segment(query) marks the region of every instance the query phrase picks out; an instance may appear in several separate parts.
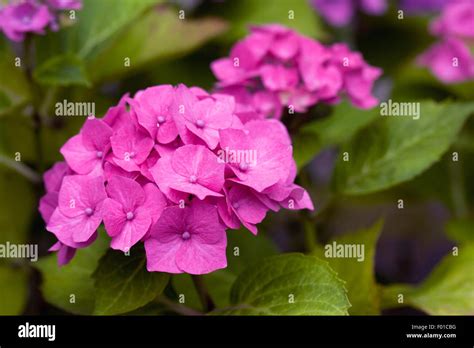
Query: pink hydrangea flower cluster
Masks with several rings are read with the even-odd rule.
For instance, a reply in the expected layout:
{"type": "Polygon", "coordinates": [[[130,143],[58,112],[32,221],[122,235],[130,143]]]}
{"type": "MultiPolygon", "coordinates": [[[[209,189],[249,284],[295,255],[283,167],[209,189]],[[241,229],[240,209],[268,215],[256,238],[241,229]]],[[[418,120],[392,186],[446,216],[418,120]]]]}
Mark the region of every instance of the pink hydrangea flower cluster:
{"type": "Polygon", "coordinates": [[[117,106],[111,107],[103,118],[88,119],[78,134],[69,139],[60,150],[66,161],[54,165],[44,176],[47,194],[41,199],[39,208],[48,228],[59,240],[50,250],[59,252],[59,264],[65,264],[72,258],[76,249],[87,247],[96,239],[98,227],[103,223],[110,240],[110,248],[126,252],[137,243],[144,242],[147,258],[147,270],[160,272],[202,274],[226,267],[226,228],[237,229],[242,225],[256,235],[257,227],[269,210],[276,211],[283,207],[290,209],[314,209],[309,196],[303,188],[295,184],[296,166],[292,156],[291,140],[283,124],[276,120],[253,120],[243,124],[235,113],[237,107],[233,97],[221,94],[209,94],[201,89],[183,86],[160,85],[137,92],[134,97],[124,96],[117,106]]]}
{"type": "Polygon", "coordinates": [[[27,33],[44,34],[47,27],[56,30],[58,26],[57,21],[58,12],[65,10],[79,10],[82,6],[82,0],[47,0],[43,1],[37,0],[14,0],[2,7],[0,6],[0,28],[10,40],[19,42],[24,40],[27,33]]]}
{"type": "Polygon", "coordinates": [[[310,0],[310,2],[315,9],[322,15],[327,22],[336,27],[342,27],[348,25],[353,19],[355,17],[358,10],[370,15],[381,15],[387,10],[388,6],[387,0],[310,0]]]}
{"type": "Polygon", "coordinates": [[[341,95],[346,94],[354,105],[361,108],[370,108],[376,105],[378,101],[372,94],[373,83],[382,73],[381,69],[373,67],[366,63],[360,53],[351,51],[345,44],[339,43],[327,47],[312,39],[280,25],[272,24],[252,28],[250,35],[233,46],[229,56],[215,61],[211,64],[211,68],[218,80],[217,91],[235,96],[239,106],[237,113],[244,122],[251,119],[259,119],[267,117],[280,118],[283,112],[284,107],[288,107],[290,112],[305,112],[308,108],[319,102],[335,103],[340,100],[341,95]]]}
{"type": "Polygon", "coordinates": [[[472,53],[472,49],[474,41],[474,1],[470,0],[454,0],[446,3],[440,16],[433,21],[430,26],[430,32],[434,35],[439,37],[440,41],[436,43],[432,46],[417,59],[420,65],[428,67],[437,78],[445,83],[456,83],[474,79],[474,57],[472,53]]]}

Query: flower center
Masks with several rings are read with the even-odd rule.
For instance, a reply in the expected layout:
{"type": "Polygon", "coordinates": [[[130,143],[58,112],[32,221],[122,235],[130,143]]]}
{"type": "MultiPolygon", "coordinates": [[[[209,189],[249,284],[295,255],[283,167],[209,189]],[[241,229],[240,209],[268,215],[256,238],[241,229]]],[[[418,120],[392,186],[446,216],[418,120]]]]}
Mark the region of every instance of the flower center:
{"type": "Polygon", "coordinates": [[[195,175],[191,175],[189,178],[189,182],[194,184],[195,183],[197,182],[197,177],[195,175]]]}
{"type": "Polygon", "coordinates": [[[134,217],[134,213],[130,211],[131,212],[127,212],[126,216],[127,220],[132,220],[134,217]]]}
{"type": "Polygon", "coordinates": [[[133,152],[130,152],[129,156],[130,158],[134,158],[136,154],[134,153],[136,152],[131,151],[133,152]]]}
{"type": "Polygon", "coordinates": [[[245,172],[245,170],[246,172],[249,166],[248,163],[244,162],[242,162],[239,164],[239,168],[240,170],[245,172]]]}
{"type": "Polygon", "coordinates": [[[157,119],[158,124],[161,124],[165,122],[165,117],[161,116],[158,116],[157,119]]]}
{"type": "Polygon", "coordinates": [[[205,124],[205,122],[203,120],[199,119],[198,118],[195,123],[198,128],[203,128],[205,124]]]}
{"type": "Polygon", "coordinates": [[[84,210],[84,211],[87,216],[91,216],[93,213],[93,209],[89,207],[84,210]]]}
{"type": "Polygon", "coordinates": [[[29,15],[26,15],[21,18],[21,22],[24,24],[28,24],[30,23],[32,19],[29,15]]]}
{"type": "Polygon", "coordinates": [[[232,207],[237,210],[239,207],[239,203],[236,202],[232,204],[232,207]]]}
{"type": "Polygon", "coordinates": [[[183,240],[188,240],[191,236],[189,232],[187,231],[185,231],[182,235],[183,240]]]}
{"type": "Polygon", "coordinates": [[[96,153],[96,157],[100,159],[101,158],[103,157],[103,152],[101,151],[97,151],[96,153]]]}

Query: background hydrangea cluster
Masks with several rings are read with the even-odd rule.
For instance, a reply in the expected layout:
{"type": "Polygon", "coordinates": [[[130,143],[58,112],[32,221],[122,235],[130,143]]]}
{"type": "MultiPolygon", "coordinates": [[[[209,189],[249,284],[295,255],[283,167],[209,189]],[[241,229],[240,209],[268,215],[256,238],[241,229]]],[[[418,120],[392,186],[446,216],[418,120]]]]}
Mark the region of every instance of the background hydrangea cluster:
{"type": "Polygon", "coordinates": [[[366,63],[360,53],[351,51],[346,44],[337,43],[327,47],[312,39],[280,25],[266,25],[252,28],[251,34],[234,45],[228,57],[214,61],[211,67],[218,80],[218,90],[234,96],[242,107],[236,112],[246,119],[265,117],[281,118],[284,108],[289,109],[290,113],[307,111],[310,107],[320,102],[331,104],[339,102],[342,95],[346,94],[354,105],[361,108],[371,108],[377,104],[377,100],[372,94],[373,85],[382,73],[381,69],[373,67],[366,63]],[[258,113],[251,113],[254,109],[258,113]]]}
{"type": "Polygon", "coordinates": [[[71,138],[60,150],[66,161],[58,163],[45,173],[46,195],[41,199],[40,210],[50,232],[54,233],[59,240],[50,250],[59,252],[59,264],[65,264],[72,258],[75,249],[87,247],[96,239],[98,226],[103,222],[111,240],[111,248],[126,252],[137,243],[145,241],[148,271],[201,274],[226,267],[226,228],[238,229],[242,224],[256,235],[258,223],[263,220],[268,210],[278,211],[282,207],[292,209],[314,209],[306,190],[294,183],[296,168],[292,155],[291,140],[283,124],[276,120],[259,119],[243,123],[235,114],[235,102],[232,96],[220,94],[207,94],[203,89],[160,85],[137,92],[133,99],[125,96],[117,106],[111,108],[102,119],[88,119],[79,134],[71,138]]]}
{"type": "Polygon", "coordinates": [[[333,26],[339,27],[348,25],[354,18],[357,11],[360,10],[365,13],[371,15],[382,15],[387,9],[388,5],[387,0],[311,0],[311,2],[317,11],[333,26]]]}
{"type": "Polygon", "coordinates": [[[390,2],[386,0],[311,0],[311,3],[318,13],[320,13],[329,24],[336,27],[344,27],[353,24],[358,20],[356,16],[358,11],[371,16],[380,16],[386,13],[390,5],[397,4],[400,10],[405,11],[409,14],[420,14],[434,12],[441,10],[444,5],[457,0],[402,0],[390,2]]]}
{"type": "Polygon", "coordinates": [[[418,58],[419,64],[428,67],[437,78],[446,83],[455,83],[470,80],[474,78],[474,57],[472,50],[474,39],[474,5],[472,1],[461,0],[459,1],[447,1],[444,6],[440,15],[430,23],[430,32],[440,40],[432,46],[418,58]]]}
{"type": "Polygon", "coordinates": [[[71,10],[79,10],[82,6],[82,0],[21,0],[19,1],[12,1],[3,7],[0,3],[0,28],[9,39],[15,41],[24,41],[26,33],[40,34],[44,34],[48,28],[54,30],[58,30],[58,16],[62,11],[71,10]]]}

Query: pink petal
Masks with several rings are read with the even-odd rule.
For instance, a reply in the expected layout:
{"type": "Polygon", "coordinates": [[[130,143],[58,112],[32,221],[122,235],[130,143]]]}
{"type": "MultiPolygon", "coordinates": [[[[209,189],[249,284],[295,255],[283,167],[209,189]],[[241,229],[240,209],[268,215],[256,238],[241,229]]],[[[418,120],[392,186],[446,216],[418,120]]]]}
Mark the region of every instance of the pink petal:
{"type": "Polygon", "coordinates": [[[113,237],[111,243],[111,248],[119,250],[126,252],[134,245],[141,240],[148,230],[151,224],[151,218],[146,214],[137,214],[131,221],[126,221],[122,229],[119,234],[113,237]]]}
{"type": "Polygon", "coordinates": [[[58,205],[58,193],[56,192],[48,192],[40,199],[39,208],[40,213],[43,219],[46,223],[48,223],[51,216],[58,205]]]}
{"type": "Polygon", "coordinates": [[[211,244],[217,243],[220,241],[225,230],[224,226],[220,222],[218,216],[217,208],[213,205],[197,200],[193,200],[190,207],[186,209],[185,220],[186,229],[196,241],[200,243],[211,244]]]}
{"type": "Polygon", "coordinates": [[[140,206],[144,203],[145,199],[145,193],[141,186],[135,181],[131,179],[124,177],[119,176],[115,176],[110,178],[106,190],[109,197],[121,204],[124,212],[134,211],[136,207],[140,206]]]}
{"type": "Polygon", "coordinates": [[[281,65],[264,65],[261,69],[261,76],[264,86],[268,89],[272,91],[286,90],[291,88],[296,87],[299,79],[297,70],[294,68],[287,68],[281,65]]]}
{"type": "Polygon", "coordinates": [[[222,58],[217,60],[216,60],[211,63],[211,69],[214,74],[218,80],[223,81],[227,83],[238,83],[242,81],[248,77],[245,73],[245,70],[238,65],[234,65],[234,61],[229,58],[222,58]]]}
{"type": "Polygon", "coordinates": [[[146,210],[148,214],[152,217],[152,221],[153,225],[159,218],[167,205],[167,201],[165,197],[155,184],[149,183],[151,184],[146,184],[143,188],[145,192],[146,198],[142,208],[146,210]]]}
{"type": "Polygon", "coordinates": [[[126,222],[126,214],[121,204],[113,199],[108,198],[104,201],[103,208],[103,218],[106,231],[109,236],[114,237],[120,234],[126,222]]]}
{"type": "Polygon", "coordinates": [[[150,168],[150,172],[159,188],[162,193],[170,200],[175,203],[179,203],[180,200],[185,200],[188,195],[185,193],[177,191],[171,189],[170,185],[177,180],[182,180],[182,177],[174,172],[171,166],[171,157],[164,157],[160,158],[154,166],[150,168]]]}
{"type": "Polygon", "coordinates": [[[179,273],[183,273],[183,271],[176,266],[175,256],[181,245],[180,241],[161,242],[155,239],[147,239],[144,244],[145,244],[146,255],[147,259],[147,270],[150,272],[164,272],[176,274],[179,273]]]}
{"type": "Polygon", "coordinates": [[[233,99],[221,99],[221,101],[214,101],[209,98],[200,101],[194,105],[193,114],[186,116],[186,127],[193,133],[204,141],[208,145],[210,149],[214,149],[217,145],[219,141],[219,135],[218,130],[230,127],[233,120],[233,111],[235,103],[234,103],[233,99]]]}
{"type": "Polygon", "coordinates": [[[193,239],[193,237],[183,243],[176,254],[176,263],[180,270],[190,274],[207,274],[219,269],[227,268],[226,249],[227,242],[225,232],[223,232],[222,237],[216,244],[203,244],[193,239]]]}
{"type": "Polygon", "coordinates": [[[57,162],[49,170],[44,173],[44,181],[47,192],[58,192],[61,186],[63,179],[65,175],[69,174],[69,168],[66,162],[57,162]]]}
{"type": "Polygon", "coordinates": [[[111,143],[114,156],[115,156],[114,161],[119,166],[127,171],[139,171],[138,165],[144,162],[147,158],[154,145],[154,141],[147,135],[144,132],[140,131],[133,126],[128,126],[120,129],[116,134],[111,137],[111,143]]]}
{"type": "Polygon", "coordinates": [[[242,40],[237,43],[232,49],[230,54],[230,58],[234,61],[235,57],[239,59],[239,64],[242,68],[246,70],[250,70],[254,68],[264,57],[266,55],[272,44],[272,39],[273,34],[266,33],[261,31],[259,32],[255,31],[242,40]]]}
{"type": "Polygon", "coordinates": [[[70,262],[70,261],[74,256],[76,252],[76,249],[68,246],[58,241],[53,246],[48,249],[48,251],[57,251],[58,253],[58,265],[61,266],[65,265],[70,262]]]}
{"type": "Polygon", "coordinates": [[[159,142],[168,143],[174,140],[178,133],[171,114],[171,110],[170,110],[173,100],[174,88],[170,85],[161,85],[159,86],[151,87],[137,93],[134,99],[129,101],[137,115],[138,123],[146,129],[153,139],[157,139],[159,142]]]}
{"type": "Polygon", "coordinates": [[[243,145],[250,151],[254,151],[256,159],[255,163],[248,164],[245,170],[241,169],[242,160],[238,163],[233,163],[231,167],[238,179],[230,179],[250,187],[260,192],[281,180],[287,180],[292,159],[292,150],[290,138],[284,126],[278,120],[257,120],[246,123],[244,131],[238,130],[227,130],[221,131],[221,147],[235,151],[242,150],[243,145]],[[237,146],[233,149],[231,146],[237,146]]]}
{"type": "Polygon", "coordinates": [[[69,217],[62,214],[60,210],[56,209],[53,213],[46,228],[49,231],[55,234],[58,239],[63,243],[71,247],[78,248],[85,243],[95,236],[94,235],[102,220],[101,216],[95,214],[89,217],[85,215],[86,214],[73,217],[69,217]]]}
{"type": "Polygon", "coordinates": [[[158,239],[163,242],[168,242],[176,238],[181,235],[186,228],[185,220],[186,208],[181,208],[177,206],[172,206],[164,209],[161,215],[156,224],[152,227],[150,235],[153,238],[158,239]]]}
{"type": "Polygon", "coordinates": [[[110,162],[105,162],[104,165],[104,176],[107,182],[108,181],[109,181],[111,177],[116,176],[121,176],[135,180],[139,177],[140,173],[131,171],[131,172],[126,171],[120,167],[110,162]]]}
{"type": "Polygon", "coordinates": [[[218,200],[217,205],[219,215],[223,222],[226,226],[232,229],[236,229],[240,228],[240,222],[238,218],[235,214],[229,207],[225,198],[223,198],[218,200]]]}
{"type": "Polygon", "coordinates": [[[306,209],[313,211],[314,207],[310,197],[307,191],[300,187],[294,184],[295,190],[291,193],[289,197],[280,203],[284,208],[291,209],[295,210],[306,209]]]}
{"type": "Polygon", "coordinates": [[[299,49],[298,40],[298,36],[293,33],[294,32],[290,32],[282,36],[274,41],[269,50],[277,57],[283,60],[288,60],[294,57],[299,49]]]}
{"type": "Polygon", "coordinates": [[[76,172],[80,174],[87,174],[94,170],[96,167],[101,166],[102,161],[102,157],[98,157],[98,151],[96,150],[86,148],[81,134],[72,137],[61,147],[60,152],[64,157],[68,165],[76,172]]]}
{"type": "Polygon", "coordinates": [[[217,157],[209,150],[203,146],[197,145],[185,145],[175,151],[171,161],[171,165],[174,171],[178,174],[189,180],[193,175],[196,180],[196,183],[216,192],[221,191],[224,181],[224,164],[219,162],[217,157]]]}
{"type": "Polygon", "coordinates": [[[103,121],[116,130],[121,128],[131,121],[130,115],[127,111],[126,106],[126,100],[130,98],[128,93],[121,98],[117,106],[112,107],[108,109],[107,113],[103,116],[103,121]]]}
{"type": "Polygon", "coordinates": [[[314,90],[318,88],[318,70],[320,70],[323,63],[331,57],[328,49],[316,41],[306,37],[300,37],[299,39],[301,52],[298,59],[298,65],[300,74],[306,87],[310,90],[314,90]]]}
{"type": "Polygon", "coordinates": [[[103,177],[91,177],[83,175],[72,175],[64,177],[59,195],[58,206],[63,214],[69,217],[74,217],[85,214],[85,210],[89,208],[96,214],[95,210],[99,208],[99,204],[106,198],[106,194],[103,182],[104,182],[103,177]]]}
{"type": "Polygon", "coordinates": [[[82,137],[84,146],[88,149],[98,151],[103,151],[104,155],[108,150],[110,146],[110,138],[113,132],[111,127],[106,123],[99,119],[88,119],[85,123],[81,130],[82,137]]]}
{"type": "Polygon", "coordinates": [[[265,217],[268,208],[257,199],[250,189],[243,187],[239,185],[235,185],[229,190],[228,197],[229,203],[235,213],[243,223],[247,223],[254,224],[260,223],[265,217]]]}

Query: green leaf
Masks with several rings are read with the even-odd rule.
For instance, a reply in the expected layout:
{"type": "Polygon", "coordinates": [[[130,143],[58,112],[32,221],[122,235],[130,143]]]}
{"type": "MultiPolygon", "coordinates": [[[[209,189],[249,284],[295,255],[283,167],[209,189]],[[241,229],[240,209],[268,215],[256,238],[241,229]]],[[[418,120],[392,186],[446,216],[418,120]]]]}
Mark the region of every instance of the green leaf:
{"type": "Polygon", "coordinates": [[[82,59],[88,59],[99,53],[102,49],[115,34],[134,21],[138,21],[143,12],[150,7],[163,1],[162,0],[115,0],[83,0],[83,8],[79,11],[75,11],[75,19],[70,19],[67,26],[62,27],[58,32],[50,32],[46,35],[35,35],[33,39],[35,43],[35,60],[38,66],[55,57],[67,54],[73,54],[82,59]],[[112,19],[107,22],[106,19],[112,19]]]}
{"type": "Polygon", "coordinates": [[[383,116],[374,124],[358,133],[356,137],[342,148],[342,153],[347,152],[350,160],[344,161],[341,155],[336,167],[335,178],[335,184],[338,191],[348,195],[365,194],[382,190],[411,179],[423,172],[439,159],[455,139],[458,132],[467,118],[474,110],[474,103],[450,103],[440,104],[426,101],[420,103],[420,117],[417,121],[410,117],[383,116]]]}
{"type": "Polygon", "coordinates": [[[314,37],[319,38],[323,36],[322,26],[316,13],[307,0],[273,0],[271,5],[264,1],[246,0],[239,0],[226,3],[224,8],[219,8],[218,14],[232,22],[232,27],[226,38],[230,42],[240,39],[247,35],[250,26],[260,24],[277,23],[294,29],[303,34],[314,37]],[[294,13],[294,18],[290,15],[294,13]]]}
{"type": "Polygon", "coordinates": [[[333,145],[337,145],[349,140],[353,135],[373,121],[379,114],[378,108],[367,110],[358,109],[352,105],[347,101],[345,101],[334,107],[331,115],[323,119],[314,121],[304,126],[297,135],[293,137],[294,156],[299,169],[304,166],[324,148],[333,145]]]}
{"type": "Polygon", "coordinates": [[[28,296],[28,272],[24,269],[17,269],[5,264],[0,264],[0,315],[18,315],[22,313],[25,307],[28,296]]]}
{"type": "Polygon", "coordinates": [[[118,4],[116,0],[83,0],[83,10],[77,12],[78,22],[75,26],[76,51],[80,57],[84,58],[90,55],[93,51],[104,43],[126,25],[134,21],[148,8],[163,1],[161,0],[122,0],[118,4]],[[112,19],[107,21],[107,18],[112,19]]]}
{"type": "Polygon", "coordinates": [[[59,267],[57,263],[57,255],[53,254],[43,258],[35,266],[41,271],[43,279],[41,290],[43,295],[47,302],[62,309],[71,313],[89,315],[94,312],[94,306],[96,295],[92,275],[97,266],[100,259],[108,248],[108,238],[104,230],[100,229],[98,238],[92,245],[86,248],[78,250],[75,256],[69,264],[59,267]],[[73,297],[74,301],[70,301],[73,297]]]}
{"type": "MultiPolygon", "coordinates": [[[[231,230],[227,232],[227,257],[228,265],[226,269],[219,270],[203,276],[206,287],[210,294],[217,308],[229,306],[230,302],[230,292],[232,285],[239,274],[247,267],[259,261],[268,256],[276,254],[276,249],[272,242],[260,232],[256,237],[249,231],[244,228],[237,230],[231,230]]],[[[172,277],[172,283],[174,288],[178,295],[184,295],[184,301],[183,305],[200,310],[203,310],[200,300],[192,281],[191,277],[187,274],[180,274],[172,277]]]]}
{"type": "Polygon", "coordinates": [[[212,314],[242,315],[346,315],[350,306],[343,283],[327,263],[313,256],[307,256],[300,254],[285,254],[270,257],[247,268],[237,279],[232,288],[231,297],[232,307],[212,314]]]}
{"type": "Polygon", "coordinates": [[[208,18],[179,20],[176,11],[169,9],[154,9],[146,14],[141,20],[134,23],[116,36],[109,45],[104,47],[101,53],[91,61],[88,67],[89,71],[94,72],[93,77],[96,82],[128,74],[150,63],[160,60],[175,58],[184,54],[200,46],[207,41],[223,32],[227,27],[225,22],[216,18],[208,18]],[[125,63],[125,59],[129,59],[129,67],[125,63]]]}
{"type": "Polygon", "coordinates": [[[167,307],[162,304],[161,304],[154,302],[150,302],[144,306],[135,310],[125,313],[122,315],[133,316],[150,316],[165,315],[169,314],[167,307]]]}
{"type": "MultiPolygon", "coordinates": [[[[58,117],[60,123],[62,123],[60,131],[52,127],[42,127],[40,136],[43,154],[46,161],[51,164],[57,161],[62,161],[63,158],[59,150],[66,142],[71,137],[78,134],[80,130],[87,118],[85,117],[58,117]]],[[[83,99],[82,102],[88,99],[83,99]]],[[[71,102],[71,99],[67,100],[71,102]]]]}
{"type": "MultiPolygon", "coordinates": [[[[8,168],[4,167],[0,164],[0,190],[1,194],[0,205],[0,244],[4,245],[8,242],[12,244],[23,244],[27,243],[29,238],[28,234],[37,203],[35,199],[34,189],[31,183],[17,173],[8,168]]],[[[23,267],[23,260],[29,265],[30,260],[2,259],[0,262],[0,315],[18,315],[22,313],[26,305],[28,297],[29,274],[28,270],[23,267]]],[[[4,138],[0,136],[0,153],[3,152],[2,146],[4,138]]],[[[6,119],[2,119],[0,122],[3,123],[6,119]]],[[[12,152],[11,160],[14,157],[12,152]]]]}
{"type": "MultiPolygon", "coordinates": [[[[392,99],[403,100],[416,100],[428,99],[441,100],[455,96],[457,99],[461,99],[469,101],[474,99],[474,81],[468,81],[460,83],[449,84],[445,84],[441,81],[426,68],[421,68],[413,64],[408,64],[394,76],[394,87],[392,93],[392,99]]],[[[418,46],[416,51],[421,52],[418,46]]]]}
{"type": "Polygon", "coordinates": [[[462,219],[457,219],[451,220],[447,223],[446,228],[447,234],[449,238],[457,242],[462,243],[474,243],[474,220],[467,218],[462,219]]]}
{"type": "Polygon", "coordinates": [[[473,292],[474,276],[473,268],[474,262],[474,244],[464,244],[459,247],[457,256],[450,254],[444,257],[431,274],[418,286],[414,287],[406,285],[392,285],[382,289],[386,308],[400,306],[396,299],[399,295],[403,295],[404,301],[404,305],[410,305],[422,310],[431,315],[474,315],[474,290],[473,292]]]}
{"type": "Polygon", "coordinates": [[[146,256],[142,246],[131,249],[129,257],[123,253],[118,251],[109,250],[101,260],[93,276],[95,280],[96,296],[96,304],[94,313],[101,315],[113,315],[129,312],[144,306],[150,302],[160,294],[166,286],[169,280],[169,273],[148,272],[146,268],[146,256]]]}
{"type": "Polygon", "coordinates": [[[15,64],[15,56],[11,51],[5,39],[0,38],[0,74],[1,78],[0,89],[0,117],[26,104],[30,99],[30,93],[29,86],[22,67],[17,67],[15,64]]]}
{"type": "Polygon", "coordinates": [[[13,171],[0,166],[0,190],[1,194],[0,207],[0,245],[8,242],[16,244],[22,244],[27,242],[28,238],[28,232],[36,205],[34,190],[32,184],[23,177],[13,171]]]}
{"type": "Polygon", "coordinates": [[[76,56],[68,53],[67,55],[55,56],[38,67],[34,72],[34,77],[39,83],[54,86],[65,86],[76,85],[89,87],[90,83],[83,61],[76,56]]]}
{"type": "MultiPolygon", "coordinates": [[[[349,300],[352,306],[349,310],[349,314],[354,315],[373,315],[380,314],[380,309],[378,289],[375,281],[374,268],[376,245],[383,223],[379,221],[370,228],[347,234],[334,240],[339,245],[364,245],[364,260],[360,261],[356,258],[334,258],[326,257],[326,248],[321,247],[315,252],[315,256],[328,261],[331,268],[338,273],[338,277],[345,281],[349,300]]],[[[332,246],[333,240],[325,245],[332,246]]]]}
{"type": "Polygon", "coordinates": [[[16,155],[20,154],[22,162],[36,162],[36,157],[34,143],[34,132],[31,120],[29,117],[24,115],[15,113],[16,114],[0,118],[0,154],[11,160],[15,160],[16,155]]]}

